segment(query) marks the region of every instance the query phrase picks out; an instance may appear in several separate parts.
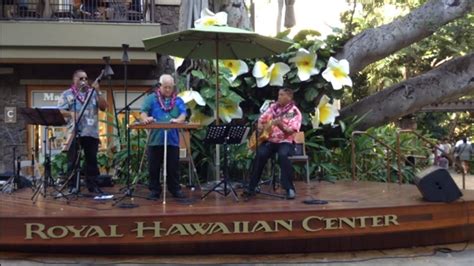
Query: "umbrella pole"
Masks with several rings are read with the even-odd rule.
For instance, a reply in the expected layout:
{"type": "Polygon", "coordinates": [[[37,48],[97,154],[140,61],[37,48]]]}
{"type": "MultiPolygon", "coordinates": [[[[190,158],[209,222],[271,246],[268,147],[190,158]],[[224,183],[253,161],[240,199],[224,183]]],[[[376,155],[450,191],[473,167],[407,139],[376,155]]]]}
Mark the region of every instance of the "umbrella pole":
{"type": "MultiPolygon", "coordinates": [[[[216,113],[216,125],[219,125],[219,96],[220,92],[219,77],[219,67],[218,63],[219,57],[219,37],[216,33],[216,46],[215,44],[216,50],[216,95],[215,99],[216,113]]],[[[217,182],[220,178],[220,145],[216,143],[216,153],[215,157],[216,163],[215,177],[217,182]]]]}

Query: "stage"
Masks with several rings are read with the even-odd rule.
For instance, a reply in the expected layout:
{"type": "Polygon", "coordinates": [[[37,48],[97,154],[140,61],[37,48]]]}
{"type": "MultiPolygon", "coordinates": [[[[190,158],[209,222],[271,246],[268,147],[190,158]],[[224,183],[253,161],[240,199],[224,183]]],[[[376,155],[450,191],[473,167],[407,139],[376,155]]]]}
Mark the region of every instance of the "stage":
{"type": "MultiPolygon", "coordinates": [[[[5,251],[36,252],[45,251],[49,252],[107,254],[251,254],[325,252],[408,247],[461,242],[473,239],[474,191],[463,190],[463,198],[451,203],[433,203],[423,201],[416,186],[367,182],[340,181],[334,184],[312,181],[309,185],[303,182],[295,182],[297,194],[296,200],[285,200],[260,194],[248,201],[235,201],[232,195],[223,196],[214,192],[201,201],[201,191],[184,190],[189,198],[184,200],[171,198],[169,192],[166,205],[159,201],[151,201],[136,197],[132,200],[140,207],[129,209],[112,206],[112,200],[100,201],[85,197],[70,200],[68,205],[67,200],[40,196],[34,205],[30,199],[32,195],[31,189],[23,189],[10,194],[0,194],[0,250],[5,251]],[[314,199],[327,200],[327,204],[306,204],[302,201],[314,199]]],[[[149,192],[143,187],[138,187],[135,194],[145,196],[149,192]]],[[[113,188],[104,189],[109,192],[117,192],[121,186],[117,185],[113,188]]]]}

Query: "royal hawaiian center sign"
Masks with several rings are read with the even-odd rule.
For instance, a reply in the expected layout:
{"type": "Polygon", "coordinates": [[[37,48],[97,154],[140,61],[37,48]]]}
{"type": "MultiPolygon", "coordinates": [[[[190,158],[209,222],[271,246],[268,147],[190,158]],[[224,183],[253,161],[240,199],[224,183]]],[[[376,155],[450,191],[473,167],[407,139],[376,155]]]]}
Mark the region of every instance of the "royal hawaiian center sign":
{"type": "Polygon", "coordinates": [[[233,238],[238,236],[259,234],[263,233],[267,236],[281,234],[286,235],[297,232],[308,234],[323,234],[330,231],[334,232],[344,230],[376,230],[400,225],[397,215],[391,214],[386,215],[343,217],[327,217],[314,215],[305,217],[297,220],[289,219],[259,220],[252,221],[246,220],[203,222],[180,222],[174,223],[167,221],[156,220],[152,221],[134,221],[127,224],[55,224],[36,222],[29,222],[24,224],[24,241],[36,241],[56,239],[68,239],[72,241],[79,241],[92,238],[109,239],[125,238],[132,239],[162,239],[178,237],[181,239],[186,238],[233,238]]]}

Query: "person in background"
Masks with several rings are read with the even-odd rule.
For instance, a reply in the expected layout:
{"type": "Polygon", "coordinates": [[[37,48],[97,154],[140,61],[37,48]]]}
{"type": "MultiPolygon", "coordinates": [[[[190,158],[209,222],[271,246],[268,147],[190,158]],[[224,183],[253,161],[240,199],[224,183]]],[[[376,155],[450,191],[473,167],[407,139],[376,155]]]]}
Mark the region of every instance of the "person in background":
{"type": "Polygon", "coordinates": [[[441,142],[442,141],[437,140],[436,144],[434,148],[434,165],[438,165],[439,167],[439,161],[444,152],[443,149],[441,142]]]}
{"type": "Polygon", "coordinates": [[[448,138],[443,138],[442,142],[441,147],[443,151],[444,156],[448,161],[448,167],[447,167],[448,169],[450,165],[452,165],[453,158],[452,157],[453,150],[451,145],[449,142],[448,138]]]}
{"type": "MultiPolygon", "coordinates": [[[[174,79],[171,75],[165,74],[160,77],[159,81],[160,85],[156,88],[155,92],[147,96],[144,100],[141,110],[141,121],[145,124],[156,122],[181,123],[185,122],[186,114],[186,107],[184,101],[176,95],[174,79]]],[[[147,199],[154,200],[159,198],[161,194],[161,186],[159,178],[160,171],[163,164],[164,154],[164,129],[153,129],[150,134],[147,151],[149,176],[150,176],[149,185],[150,194],[147,199]]],[[[179,183],[179,133],[178,129],[169,129],[167,137],[167,187],[174,198],[185,198],[179,183]]]]}
{"type": "Polygon", "coordinates": [[[472,156],[474,152],[472,146],[468,141],[466,137],[462,138],[462,143],[458,145],[455,149],[455,153],[460,161],[461,162],[462,170],[464,174],[465,175],[469,174],[470,171],[469,166],[470,161],[472,156]]]}

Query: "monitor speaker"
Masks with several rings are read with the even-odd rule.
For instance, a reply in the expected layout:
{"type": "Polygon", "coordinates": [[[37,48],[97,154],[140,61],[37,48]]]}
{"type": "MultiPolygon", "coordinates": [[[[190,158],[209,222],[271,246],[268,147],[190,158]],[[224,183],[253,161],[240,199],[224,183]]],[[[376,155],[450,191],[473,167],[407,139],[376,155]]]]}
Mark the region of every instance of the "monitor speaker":
{"type": "Polygon", "coordinates": [[[429,167],[418,174],[415,178],[415,183],[417,187],[423,196],[426,201],[435,202],[452,202],[463,196],[460,190],[447,170],[443,168],[437,167],[429,167]]]}

